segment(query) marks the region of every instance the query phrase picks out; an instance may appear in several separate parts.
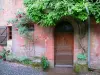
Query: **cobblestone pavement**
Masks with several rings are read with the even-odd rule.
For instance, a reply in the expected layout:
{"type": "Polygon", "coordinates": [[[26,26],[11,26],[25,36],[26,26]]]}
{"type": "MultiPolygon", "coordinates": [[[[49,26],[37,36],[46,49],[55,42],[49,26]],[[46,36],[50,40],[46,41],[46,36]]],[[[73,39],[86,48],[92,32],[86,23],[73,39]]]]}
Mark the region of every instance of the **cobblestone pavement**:
{"type": "Polygon", "coordinates": [[[2,61],[1,63],[0,61],[0,75],[47,75],[47,74],[37,69],[34,69],[28,66],[21,65],[19,64],[6,62],[2,61]]]}
{"type": "Polygon", "coordinates": [[[100,75],[100,73],[98,72],[89,72],[87,73],[82,73],[77,75],[100,75]]]}
{"type": "Polygon", "coordinates": [[[67,68],[55,67],[57,68],[50,69],[47,73],[47,75],[77,75],[76,72],[75,74],[72,68],[67,68]]]}
{"type": "Polygon", "coordinates": [[[31,67],[19,64],[15,63],[11,63],[2,61],[1,63],[0,61],[0,75],[100,75],[100,71],[98,72],[91,72],[78,74],[74,73],[73,69],[71,68],[58,68],[50,69],[49,71],[45,72],[42,71],[38,69],[34,69],[31,67]]]}

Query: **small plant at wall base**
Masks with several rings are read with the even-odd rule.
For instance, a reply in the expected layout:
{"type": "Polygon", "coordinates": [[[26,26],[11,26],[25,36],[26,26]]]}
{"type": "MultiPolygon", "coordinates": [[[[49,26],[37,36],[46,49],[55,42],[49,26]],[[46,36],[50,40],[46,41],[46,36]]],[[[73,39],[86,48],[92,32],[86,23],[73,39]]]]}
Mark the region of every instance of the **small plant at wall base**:
{"type": "MultiPolygon", "coordinates": [[[[10,62],[12,62],[25,65],[27,66],[31,66],[31,67],[39,69],[40,67],[41,69],[41,63],[39,62],[33,62],[34,59],[31,59],[25,56],[19,57],[18,57],[15,55],[11,53],[7,56],[6,55],[6,60],[10,62]]],[[[36,59],[37,59],[37,58],[36,57],[36,59]]]]}
{"type": "Polygon", "coordinates": [[[49,67],[49,62],[45,56],[42,56],[41,61],[41,65],[44,71],[48,69],[49,67]]]}
{"type": "Polygon", "coordinates": [[[79,53],[77,56],[78,62],[77,60],[78,64],[87,64],[87,58],[85,53],[79,53]]]}
{"type": "Polygon", "coordinates": [[[77,56],[78,59],[81,60],[86,60],[86,58],[87,58],[85,54],[79,53],[77,56]]]}
{"type": "Polygon", "coordinates": [[[3,47],[3,49],[0,53],[1,59],[3,59],[5,62],[6,58],[6,51],[3,47]]]}
{"type": "Polygon", "coordinates": [[[84,73],[88,72],[88,65],[86,64],[75,64],[74,69],[74,70],[76,73],[80,73],[83,72],[81,73],[85,72],[84,73]]]}
{"type": "Polygon", "coordinates": [[[7,50],[3,48],[1,52],[0,53],[0,59],[4,59],[2,60],[6,61],[6,57],[9,53],[11,51],[5,51],[7,50]]]}
{"type": "Polygon", "coordinates": [[[86,61],[87,59],[86,54],[82,53],[79,53],[77,56],[78,61],[77,62],[74,66],[74,70],[76,73],[87,72],[88,70],[88,66],[86,61]]]}
{"type": "Polygon", "coordinates": [[[31,65],[32,64],[32,60],[26,57],[21,57],[17,59],[20,63],[27,65],[31,65]]]}

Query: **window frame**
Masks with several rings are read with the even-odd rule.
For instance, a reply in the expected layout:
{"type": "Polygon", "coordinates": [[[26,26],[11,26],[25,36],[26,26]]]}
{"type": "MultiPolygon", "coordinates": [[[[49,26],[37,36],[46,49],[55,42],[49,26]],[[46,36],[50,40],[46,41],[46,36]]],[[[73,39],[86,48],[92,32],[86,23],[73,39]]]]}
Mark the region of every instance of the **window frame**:
{"type": "Polygon", "coordinates": [[[12,26],[7,26],[8,36],[8,40],[12,40],[12,26]]]}

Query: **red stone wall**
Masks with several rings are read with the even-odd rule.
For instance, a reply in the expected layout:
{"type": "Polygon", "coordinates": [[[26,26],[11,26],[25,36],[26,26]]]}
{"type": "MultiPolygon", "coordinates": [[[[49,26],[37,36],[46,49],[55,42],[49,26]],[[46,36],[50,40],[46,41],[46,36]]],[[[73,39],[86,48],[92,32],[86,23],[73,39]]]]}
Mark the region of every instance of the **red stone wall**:
{"type": "Polygon", "coordinates": [[[100,70],[100,65],[99,67],[100,63],[100,23],[98,24],[97,25],[94,19],[91,19],[91,48],[90,52],[91,52],[90,60],[90,64],[92,68],[98,69],[99,68],[100,70]]]}
{"type": "Polygon", "coordinates": [[[15,12],[19,9],[22,9],[24,7],[23,4],[23,0],[1,0],[2,2],[2,9],[0,11],[0,27],[2,25],[4,25],[2,26],[7,25],[7,21],[11,18],[13,18],[15,16],[15,12]]]}
{"type": "MultiPolygon", "coordinates": [[[[0,12],[0,26],[9,26],[10,25],[11,27],[11,24],[8,25],[7,23],[8,19],[9,21],[10,19],[15,17],[15,11],[16,13],[18,9],[23,9],[23,0],[1,0],[2,4],[2,6],[0,12]]],[[[0,49],[1,51],[3,47],[1,45],[0,49]]]]}
{"type": "Polygon", "coordinates": [[[34,34],[35,39],[38,39],[36,40],[35,41],[35,46],[39,46],[44,47],[45,50],[42,51],[46,52],[43,54],[46,55],[47,58],[52,61],[54,60],[54,40],[53,27],[42,27],[38,25],[34,25],[35,29],[34,34]]]}

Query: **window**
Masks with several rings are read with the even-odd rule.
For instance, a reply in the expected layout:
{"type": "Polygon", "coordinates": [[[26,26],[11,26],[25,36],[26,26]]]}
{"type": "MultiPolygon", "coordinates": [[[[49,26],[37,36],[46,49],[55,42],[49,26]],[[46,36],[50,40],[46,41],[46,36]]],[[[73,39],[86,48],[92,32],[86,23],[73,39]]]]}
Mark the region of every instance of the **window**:
{"type": "Polygon", "coordinates": [[[7,45],[7,27],[5,26],[0,26],[0,45],[7,45]]]}
{"type": "Polygon", "coordinates": [[[8,40],[12,39],[12,26],[8,26],[8,40]]]}

